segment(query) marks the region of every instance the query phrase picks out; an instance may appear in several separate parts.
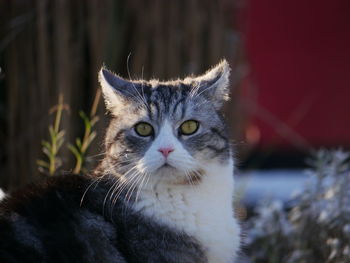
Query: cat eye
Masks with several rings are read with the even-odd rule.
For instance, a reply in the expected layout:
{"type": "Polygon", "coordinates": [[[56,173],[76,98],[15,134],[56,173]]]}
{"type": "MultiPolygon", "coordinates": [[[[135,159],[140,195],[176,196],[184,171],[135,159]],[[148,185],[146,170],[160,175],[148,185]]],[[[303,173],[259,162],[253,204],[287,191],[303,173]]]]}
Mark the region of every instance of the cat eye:
{"type": "Polygon", "coordinates": [[[181,134],[185,135],[189,135],[193,134],[198,130],[199,126],[199,122],[198,122],[194,120],[187,120],[181,124],[180,129],[181,134]]]}
{"type": "Polygon", "coordinates": [[[143,122],[141,122],[135,125],[135,129],[136,133],[140,136],[144,136],[143,137],[149,136],[153,134],[153,128],[150,124],[143,122]]]}

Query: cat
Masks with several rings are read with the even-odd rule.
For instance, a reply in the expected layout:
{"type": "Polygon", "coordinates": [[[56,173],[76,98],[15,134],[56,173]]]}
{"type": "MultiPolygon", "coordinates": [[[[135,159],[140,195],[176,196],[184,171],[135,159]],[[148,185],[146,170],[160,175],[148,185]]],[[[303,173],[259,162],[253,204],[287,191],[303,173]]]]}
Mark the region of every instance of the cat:
{"type": "Polygon", "coordinates": [[[222,106],[229,98],[228,87],[230,68],[225,60],[201,76],[182,79],[167,82],[123,79],[103,67],[98,74],[106,107],[112,117],[105,138],[105,150],[103,159],[92,175],[65,175],[51,177],[8,195],[0,202],[0,262],[102,262],[117,263],[131,262],[236,263],[240,242],[240,227],[234,215],[233,204],[233,191],[234,187],[232,150],[229,141],[227,127],[222,114],[222,106]]]}

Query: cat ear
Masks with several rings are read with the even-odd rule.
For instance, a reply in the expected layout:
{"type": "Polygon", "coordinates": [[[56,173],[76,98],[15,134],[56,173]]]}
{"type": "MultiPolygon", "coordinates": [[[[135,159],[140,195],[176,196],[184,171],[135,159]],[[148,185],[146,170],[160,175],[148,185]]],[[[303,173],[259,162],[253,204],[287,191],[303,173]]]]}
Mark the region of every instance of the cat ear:
{"type": "Polygon", "coordinates": [[[99,81],[102,88],[102,93],[105,101],[106,107],[109,111],[113,112],[116,108],[122,104],[124,104],[132,98],[133,98],[133,92],[138,84],[132,82],[124,79],[121,77],[113,73],[104,67],[102,67],[99,73],[99,81]]]}
{"type": "Polygon", "coordinates": [[[219,110],[225,102],[229,100],[229,83],[230,67],[227,61],[223,60],[218,64],[208,71],[203,75],[195,78],[196,86],[194,89],[196,89],[196,94],[202,94],[212,101],[215,108],[219,110]]]}

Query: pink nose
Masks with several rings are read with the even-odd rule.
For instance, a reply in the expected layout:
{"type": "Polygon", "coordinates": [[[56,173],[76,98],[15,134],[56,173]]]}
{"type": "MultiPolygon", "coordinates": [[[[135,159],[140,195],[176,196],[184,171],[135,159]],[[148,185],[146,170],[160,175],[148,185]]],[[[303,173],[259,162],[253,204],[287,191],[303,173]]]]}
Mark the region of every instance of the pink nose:
{"type": "Polygon", "coordinates": [[[167,157],[170,153],[174,151],[174,149],[170,147],[164,147],[166,148],[161,148],[157,150],[162,153],[165,158],[167,158],[167,157]]]}

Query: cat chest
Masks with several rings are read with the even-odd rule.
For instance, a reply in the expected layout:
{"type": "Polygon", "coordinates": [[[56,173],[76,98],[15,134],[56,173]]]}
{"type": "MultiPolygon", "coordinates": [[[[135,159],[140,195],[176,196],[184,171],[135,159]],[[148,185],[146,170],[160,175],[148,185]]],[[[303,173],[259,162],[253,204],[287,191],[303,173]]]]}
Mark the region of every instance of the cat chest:
{"type": "Polygon", "coordinates": [[[208,198],[208,195],[194,194],[197,192],[176,191],[169,189],[167,191],[158,193],[156,198],[151,194],[143,196],[142,201],[139,206],[145,214],[170,227],[179,231],[183,231],[196,239],[204,250],[210,263],[232,263],[237,245],[238,226],[233,216],[231,200],[217,200],[214,198],[208,198]]]}

